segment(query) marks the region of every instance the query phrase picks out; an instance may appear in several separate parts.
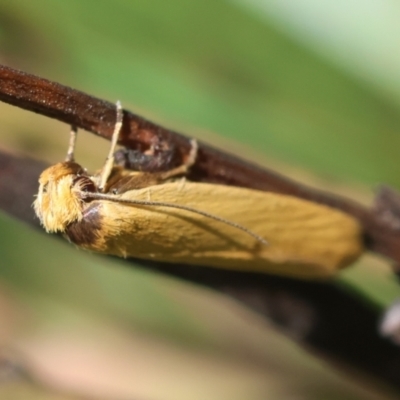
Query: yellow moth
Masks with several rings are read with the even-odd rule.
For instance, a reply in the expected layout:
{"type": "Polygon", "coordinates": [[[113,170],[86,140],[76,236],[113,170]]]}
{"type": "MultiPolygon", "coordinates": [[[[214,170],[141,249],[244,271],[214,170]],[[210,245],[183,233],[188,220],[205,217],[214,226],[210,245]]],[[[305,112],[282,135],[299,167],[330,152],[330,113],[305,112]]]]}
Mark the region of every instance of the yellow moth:
{"type": "Polygon", "coordinates": [[[63,232],[70,241],[82,248],[96,252],[120,256],[248,271],[255,271],[313,278],[326,277],[354,261],[363,251],[361,228],[355,219],[335,209],[290,196],[217,184],[190,182],[182,178],[196,159],[197,142],[192,141],[192,152],[184,164],[167,172],[148,173],[133,171],[114,165],[114,151],[122,124],[123,111],[117,102],[117,119],[110,151],[104,166],[98,173],[91,175],[73,160],[76,132],[72,130],[71,141],[66,161],[50,167],[41,174],[39,181],[39,191],[34,204],[35,211],[47,232],[63,232]]]}

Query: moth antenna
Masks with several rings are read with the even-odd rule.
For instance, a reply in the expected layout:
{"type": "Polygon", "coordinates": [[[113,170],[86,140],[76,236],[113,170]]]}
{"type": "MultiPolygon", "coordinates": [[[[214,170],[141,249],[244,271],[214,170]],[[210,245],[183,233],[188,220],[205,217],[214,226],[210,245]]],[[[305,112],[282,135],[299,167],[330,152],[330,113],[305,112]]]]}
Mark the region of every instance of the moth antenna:
{"type": "Polygon", "coordinates": [[[69,144],[67,153],[65,161],[67,162],[71,162],[75,161],[74,153],[75,151],[77,136],[77,127],[73,125],[71,125],[70,136],[69,144]]]}
{"type": "Polygon", "coordinates": [[[120,132],[123,124],[123,110],[120,101],[116,101],[116,120],[112,136],[110,150],[103,167],[100,173],[98,180],[98,187],[100,191],[103,191],[105,187],[111,172],[114,165],[114,154],[115,150],[119,137],[120,132]]]}
{"type": "Polygon", "coordinates": [[[89,199],[87,198],[93,199],[106,200],[115,202],[134,205],[151,206],[159,206],[172,208],[179,209],[198,214],[203,216],[207,218],[210,218],[225,224],[231,226],[244,232],[251,236],[264,245],[268,245],[268,242],[263,238],[247,228],[243,226],[232,221],[226,219],[207,212],[196,209],[189,206],[182,205],[166,202],[158,201],[136,200],[128,199],[124,199],[118,198],[113,195],[99,193],[95,193],[81,192],[82,198],[89,199]]]}

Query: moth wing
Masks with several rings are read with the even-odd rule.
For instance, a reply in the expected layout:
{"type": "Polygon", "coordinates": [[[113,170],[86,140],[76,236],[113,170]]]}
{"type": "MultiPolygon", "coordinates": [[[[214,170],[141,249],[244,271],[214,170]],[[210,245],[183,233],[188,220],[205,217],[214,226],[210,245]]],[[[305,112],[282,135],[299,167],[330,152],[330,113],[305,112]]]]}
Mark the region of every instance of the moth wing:
{"type": "Polygon", "coordinates": [[[267,240],[269,245],[262,244],[246,232],[216,220],[183,210],[158,206],[140,206],[105,201],[101,203],[102,235],[90,249],[126,257],[135,257],[170,262],[210,266],[233,269],[259,271],[303,277],[323,277],[331,275],[357,258],[363,250],[360,225],[355,219],[337,210],[293,197],[248,189],[202,183],[184,182],[172,182],[137,190],[131,190],[120,196],[124,199],[160,201],[185,205],[213,214],[246,227],[267,240]]]}

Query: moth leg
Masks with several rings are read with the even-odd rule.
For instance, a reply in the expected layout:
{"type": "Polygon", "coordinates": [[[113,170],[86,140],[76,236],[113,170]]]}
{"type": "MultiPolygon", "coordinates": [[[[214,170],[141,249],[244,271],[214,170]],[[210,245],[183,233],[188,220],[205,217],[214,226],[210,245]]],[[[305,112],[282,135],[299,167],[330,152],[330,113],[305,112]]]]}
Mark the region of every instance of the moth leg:
{"type": "Polygon", "coordinates": [[[198,151],[198,144],[196,140],[192,138],[191,143],[191,149],[189,154],[187,158],[183,164],[177,167],[165,172],[160,173],[160,179],[165,180],[169,179],[178,175],[186,175],[188,172],[190,168],[195,162],[197,157],[198,151]]]}
{"type": "Polygon", "coordinates": [[[145,172],[130,172],[123,169],[118,170],[116,176],[111,176],[111,180],[107,186],[102,190],[109,192],[111,191],[115,194],[120,194],[130,190],[144,188],[164,183],[170,179],[180,175],[185,175],[196,160],[198,147],[197,141],[193,140],[191,141],[192,147],[187,159],[182,165],[165,172],[157,172],[153,173],[145,172]]]}
{"type": "Polygon", "coordinates": [[[193,166],[197,158],[198,150],[198,143],[196,139],[191,139],[190,142],[191,146],[191,150],[189,154],[188,158],[185,162],[185,164],[188,170],[191,166],[193,166]]]}
{"type": "Polygon", "coordinates": [[[115,164],[129,170],[152,173],[156,173],[169,170],[176,154],[175,146],[171,144],[167,144],[152,144],[148,150],[144,152],[137,149],[120,149],[114,153],[115,164]]]}
{"type": "Polygon", "coordinates": [[[75,158],[74,156],[75,146],[76,148],[77,131],[77,127],[73,125],[71,125],[70,135],[70,139],[67,153],[65,161],[68,162],[73,162],[75,158]]]}
{"type": "Polygon", "coordinates": [[[181,192],[183,189],[186,183],[186,178],[184,177],[180,178],[179,181],[178,192],[181,192]]]}
{"type": "Polygon", "coordinates": [[[116,121],[112,137],[110,149],[104,165],[98,177],[98,186],[100,191],[104,191],[107,181],[113,169],[114,165],[114,156],[115,148],[117,144],[121,130],[123,122],[123,110],[120,102],[117,100],[116,107],[116,121]]]}

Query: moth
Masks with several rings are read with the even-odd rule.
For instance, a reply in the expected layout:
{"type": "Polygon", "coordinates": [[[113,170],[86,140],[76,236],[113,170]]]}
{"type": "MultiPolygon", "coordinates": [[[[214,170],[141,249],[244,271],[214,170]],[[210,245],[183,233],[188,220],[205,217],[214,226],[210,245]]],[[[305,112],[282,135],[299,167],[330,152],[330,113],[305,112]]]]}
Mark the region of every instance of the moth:
{"type": "Polygon", "coordinates": [[[77,130],[71,129],[71,139],[66,161],[51,166],[40,175],[38,193],[34,203],[34,209],[41,223],[47,232],[61,232],[73,243],[82,248],[99,253],[174,263],[280,274],[303,278],[320,278],[327,277],[356,260],[363,250],[361,227],[355,219],[338,210],[322,205],[290,196],[218,184],[202,183],[185,180],[185,176],[196,160],[197,142],[192,141],[192,151],[182,165],[165,172],[142,172],[129,170],[115,164],[114,153],[122,125],[123,111],[119,102],[116,107],[117,117],[109,154],[102,169],[92,175],[73,160],[77,130]]]}

